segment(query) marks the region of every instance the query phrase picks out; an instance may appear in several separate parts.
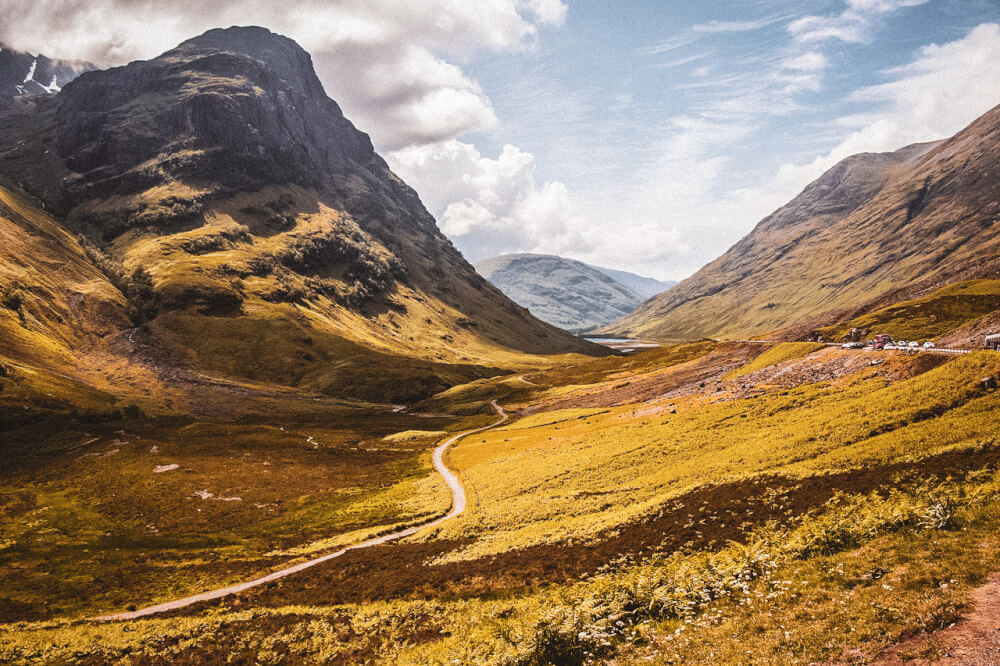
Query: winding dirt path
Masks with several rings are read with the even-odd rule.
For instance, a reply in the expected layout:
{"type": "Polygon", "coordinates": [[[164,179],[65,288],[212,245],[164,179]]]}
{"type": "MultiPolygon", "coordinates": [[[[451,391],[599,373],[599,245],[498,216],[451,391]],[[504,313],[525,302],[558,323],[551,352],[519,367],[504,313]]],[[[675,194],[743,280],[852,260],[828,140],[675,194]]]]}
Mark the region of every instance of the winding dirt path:
{"type": "Polygon", "coordinates": [[[132,611],[100,616],[91,619],[98,621],[116,621],[136,619],[178,609],[204,601],[212,600],[238,593],[291,575],[339,557],[350,551],[369,548],[412,535],[423,529],[436,526],[461,514],[467,506],[465,490],[456,474],[449,469],[443,461],[447,449],[462,438],[496,428],[509,420],[509,415],[494,400],[490,403],[500,418],[493,424],[459,433],[441,443],[433,452],[433,465],[452,491],[452,506],[447,514],[428,522],[390,533],[348,546],[340,550],[282,569],[252,580],[132,611]]]}

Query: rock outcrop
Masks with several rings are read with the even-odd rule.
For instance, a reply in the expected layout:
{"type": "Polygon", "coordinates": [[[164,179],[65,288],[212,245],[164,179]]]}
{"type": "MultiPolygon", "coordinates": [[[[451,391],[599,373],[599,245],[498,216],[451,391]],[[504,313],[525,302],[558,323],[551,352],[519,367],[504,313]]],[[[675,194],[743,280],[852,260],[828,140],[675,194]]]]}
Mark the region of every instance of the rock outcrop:
{"type": "Polygon", "coordinates": [[[84,72],[95,69],[94,65],[85,62],[50,59],[44,55],[35,56],[28,53],[14,50],[0,44],[0,109],[8,107],[15,98],[30,95],[51,95],[59,92],[61,88],[84,72]]]}

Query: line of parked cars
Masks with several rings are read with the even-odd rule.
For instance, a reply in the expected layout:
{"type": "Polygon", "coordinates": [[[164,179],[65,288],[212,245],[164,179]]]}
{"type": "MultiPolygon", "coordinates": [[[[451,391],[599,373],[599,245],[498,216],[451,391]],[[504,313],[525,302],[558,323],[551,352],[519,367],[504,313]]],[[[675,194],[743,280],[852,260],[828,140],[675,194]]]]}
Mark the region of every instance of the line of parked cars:
{"type": "Polygon", "coordinates": [[[926,341],[922,343],[915,341],[893,341],[889,335],[884,334],[880,334],[867,343],[859,342],[847,342],[842,344],[840,348],[847,349],[870,349],[875,351],[888,350],[894,350],[917,351],[935,349],[935,344],[931,341],[926,341]]]}

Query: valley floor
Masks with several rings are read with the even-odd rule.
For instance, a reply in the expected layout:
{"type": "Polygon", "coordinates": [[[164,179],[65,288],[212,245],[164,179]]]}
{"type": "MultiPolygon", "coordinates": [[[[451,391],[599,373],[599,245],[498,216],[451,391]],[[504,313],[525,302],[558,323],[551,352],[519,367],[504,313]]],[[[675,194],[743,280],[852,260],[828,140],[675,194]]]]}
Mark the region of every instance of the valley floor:
{"type": "Polygon", "coordinates": [[[1000,442],[997,437],[1000,394],[982,379],[1000,376],[1000,354],[984,351],[959,356],[858,352],[805,343],[765,344],[704,341],[486,379],[459,386],[405,409],[322,400],[273,402],[272,409],[232,422],[162,417],[93,424],[42,422],[11,429],[20,462],[0,469],[0,661],[102,663],[620,663],[898,663],[991,648],[968,631],[990,608],[986,594],[1000,569],[1000,442]],[[432,449],[496,420],[491,403],[503,406],[511,420],[453,442],[443,459],[465,486],[466,510],[390,543],[355,551],[234,595],[126,621],[96,622],[85,618],[140,608],[250,579],[401,528],[434,520],[459,504],[432,466],[432,449]]]}

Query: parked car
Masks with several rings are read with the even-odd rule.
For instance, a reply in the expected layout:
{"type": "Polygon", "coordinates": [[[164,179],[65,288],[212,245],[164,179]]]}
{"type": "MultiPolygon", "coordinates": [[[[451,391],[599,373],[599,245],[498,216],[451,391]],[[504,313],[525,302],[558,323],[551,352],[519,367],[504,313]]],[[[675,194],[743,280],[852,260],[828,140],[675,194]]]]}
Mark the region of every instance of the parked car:
{"type": "Polygon", "coordinates": [[[890,335],[886,334],[877,334],[871,343],[872,348],[874,351],[878,351],[884,349],[887,345],[893,343],[890,335]]]}
{"type": "Polygon", "coordinates": [[[935,344],[931,341],[926,341],[923,345],[924,350],[925,349],[931,349],[935,348],[935,344]]]}
{"type": "Polygon", "coordinates": [[[910,341],[912,342],[909,342],[908,347],[913,350],[919,350],[920,346],[918,342],[914,341],[910,341]]]}
{"type": "Polygon", "coordinates": [[[889,350],[889,351],[897,349],[896,345],[892,343],[888,343],[890,344],[886,344],[883,348],[885,350],[889,350]]]}
{"type": "Polygon", "coordinates": [[[844,349],[862,349],[865,347],[865,343],[855,341],[856,342],[847,342],[840,346],[844,349]]]}

